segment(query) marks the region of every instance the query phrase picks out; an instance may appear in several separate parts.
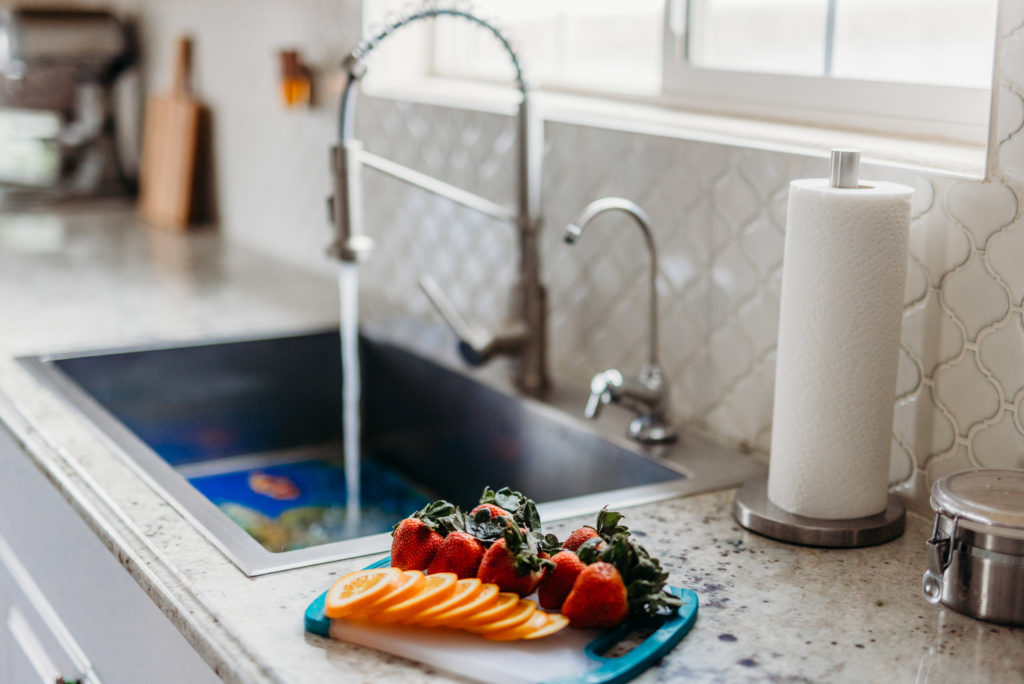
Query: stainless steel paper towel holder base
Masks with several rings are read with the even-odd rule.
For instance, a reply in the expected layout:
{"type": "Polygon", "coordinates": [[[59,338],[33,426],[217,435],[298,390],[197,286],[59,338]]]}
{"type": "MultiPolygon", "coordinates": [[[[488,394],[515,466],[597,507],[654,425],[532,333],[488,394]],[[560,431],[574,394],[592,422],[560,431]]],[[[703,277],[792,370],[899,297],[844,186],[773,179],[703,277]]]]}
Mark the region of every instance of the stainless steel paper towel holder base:
{"type": "Polygon", "coordinates": [[[767,496],[767,474],[746,482],[736,493],[733,505],[733,515],[741,526],[754,532],[779,541],[808,546],[835,548],[853,548],[882,544],[902,536],[905,525],[905,506],[896,494],[889,494],[886,510],[876,515],[852,519],[821,519],[802,516],[790,513],[772,503],[767,496]]]}

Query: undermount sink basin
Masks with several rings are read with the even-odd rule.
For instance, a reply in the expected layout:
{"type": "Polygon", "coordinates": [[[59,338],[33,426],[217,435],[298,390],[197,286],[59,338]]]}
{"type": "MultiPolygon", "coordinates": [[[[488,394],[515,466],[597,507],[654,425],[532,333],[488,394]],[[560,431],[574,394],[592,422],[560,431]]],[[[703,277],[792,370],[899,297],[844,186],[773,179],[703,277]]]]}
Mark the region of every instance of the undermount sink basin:
{"type": "Polygon", "coordinates": [[[249,576],[387,550],[391,525],[429,500],[440,498],[471,508],[485,486],[511,486],[535,498],[546,521],[594,511],[606,504],[629,505],[737,484],[761,468],[751,458],[685,433],[679,444],[650,451],[606,434],[553,406],[519,396],[380,340],[362,337],[362,506],[358,524],[347,518],[342,447],[340,344],[337,331],[293,336],[27,357],[20,360],[93,422],[132,466],[137,466],[169,502],[190,519],[249,576]]]}

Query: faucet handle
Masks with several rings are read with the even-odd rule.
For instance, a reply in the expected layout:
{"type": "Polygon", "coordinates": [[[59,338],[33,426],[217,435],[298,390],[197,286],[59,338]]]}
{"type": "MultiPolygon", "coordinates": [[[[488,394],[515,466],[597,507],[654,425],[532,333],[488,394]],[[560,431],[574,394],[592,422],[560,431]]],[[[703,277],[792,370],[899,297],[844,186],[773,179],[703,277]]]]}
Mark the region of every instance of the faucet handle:
{"type": "Polygon", "coordinates": [[[525,326],[520,322],[513,323],[500,333],[492,335],[483,329],[467,322],[444,292],[435,279],[428,275],[423,275],[419,282],[421,289],[457,337],[459,353],[468,364],[476,366],[484,364],[496,354],[520,349],[527,341],[527,333],[525,326]]]}
{"type": "Polygon", "coordinates": [[[592,420],[598,417],[604,404],[616,402],[618,395],[618,390],[622,387],[624,380],[621,372],[615,369],[610,369],[594,375],[591,381],[589,397],[584,412],[585,417],[592,420]]]}
{"type": "Polygon", "coordinates": [[[629,426],[628,435],[643,444],[658,444],[672,442],[678,437],[666,417],[669,399],[667,386],[660,368],[653,364],[646,364],[639,377],[626,377],[617,369],[606,370],[593,376],[590,386],[590,393],[584,412],[585,418],[596,419],[604,405],[615,403],[634,411],[635,415],[629,426]]]}

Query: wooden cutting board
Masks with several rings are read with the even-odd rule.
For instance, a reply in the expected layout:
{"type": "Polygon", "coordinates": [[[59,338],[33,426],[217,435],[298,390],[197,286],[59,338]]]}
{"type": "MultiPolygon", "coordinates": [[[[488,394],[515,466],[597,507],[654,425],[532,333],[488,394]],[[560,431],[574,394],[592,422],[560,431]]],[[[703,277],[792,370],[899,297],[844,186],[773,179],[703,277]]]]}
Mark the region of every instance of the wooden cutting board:
{"type": "Polygon", "coordinates": [[[139,210],[144,220],[159,227],[183,230],[188,227],[192,212],[201,104],[190,92],[192,43],[189,37],[181,37],[177,43],[173,69],[171,90],[165,94],[150,96],[147,101],[145,117],[140,175],[139,210]]]}
{"type": "MultiPolygon", "coordinates": [[[[533,682],[568,684],[621,684],[634,678],[660,659],[684,638],[697,618],[698,596],[690,590],[669,586],[668,590],[683,600],[683,606],[629,652],[619,657],[605,657],[607,652],[641,625],[631,622],[609,631],[567,629],[548,637],[532,641],[492,642],[474,634],[446,629],[331,620],[324,615],[326,592],[313,601],[305,612],[305,629],[310,632],[418,661],[444,671],[489,684],[527,684],[533,682]]],[[[386,567],[391,559],[387,558],[369,567],[386,567]]]]}

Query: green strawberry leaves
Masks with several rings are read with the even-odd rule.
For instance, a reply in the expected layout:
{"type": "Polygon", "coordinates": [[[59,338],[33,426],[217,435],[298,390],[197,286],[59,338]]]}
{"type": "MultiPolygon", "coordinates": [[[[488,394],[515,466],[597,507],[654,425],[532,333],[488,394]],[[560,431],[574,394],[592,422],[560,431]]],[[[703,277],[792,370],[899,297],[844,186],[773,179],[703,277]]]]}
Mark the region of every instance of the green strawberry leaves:
{"type": "Polygon", "coordinates": [[[540,550],[552,556],[561,551],[561,543],[554,534],[549,533],[537,537],[538,546],[540,550]]]}
{"type": "Polygon", "coordinates": [[[601,550],[608,545],[601,537],[593,537],[585,542],[577,549],[576,553],[583,563],[589,565],[601,560],[600,555],[601,550]]]}
{"type": "Polygon", "coordinates": [[[491,504],[496,505],[510,513],[518,524],[537,535],[541,535],[541,520],[535,502],[520,492],[512,490],[507,486],[495,491],[486,486],[479,500],[479,504],[491,504]]]}
{"type": "Polygon", "coordinates": [[[493,504],[513,513],[526,502],[530,501],[525,495],[520,492],[512,490],[507,486],[495,491],[486,486],[479,500],[480,504],[493,504]]]}
{"type": "MultiPolygon", "coordinates": [[[[437,532],[443,537],[454,531],[466,529],[465,515],[455,505],[443,500],[439,500],[429,504],[409,517],[420,520],[430,529],[437,532]]],[[[400,525],[401,521],[393,527],[393,531],[400,525]]]]}
{"type": "Polygon", "coordinates": [[[597,522],[595,528],[599,535],[606,541],[610,541],[613,536],[621,533],[628,534],[629,530],[625,525],[620,525],[619,521],[623,519],[623,514],[613,511],[609,511],[606,505],[597,515],[597,522]]]}
{"type": "Polygon", "coordinates": [[[554,567],[554,563],[547,559],[540,558],[538,554],[540,550],[537,538],[528,530],[524,531],[517,526],[508,524],[506,519],[498,519],[506,524],[502,534],[505,541],[507,550],[514,556],[513,566],[517,575],[521,577],[548,567],[554,567]]]}

